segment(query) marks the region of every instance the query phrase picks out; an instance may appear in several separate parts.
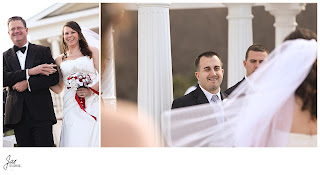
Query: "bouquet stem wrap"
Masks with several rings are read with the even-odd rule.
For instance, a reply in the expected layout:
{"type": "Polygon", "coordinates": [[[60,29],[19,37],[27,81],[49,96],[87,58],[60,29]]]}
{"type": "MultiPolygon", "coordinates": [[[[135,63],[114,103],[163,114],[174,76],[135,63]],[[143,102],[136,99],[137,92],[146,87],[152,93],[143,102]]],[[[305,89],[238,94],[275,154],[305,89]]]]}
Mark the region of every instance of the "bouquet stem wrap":
{"type": "MultiPolygon", "coordinates": [[[[90,82],[91,84],[92,82],[91,78],[89,74],[86,74],[81,72],[77,72],[72,74],[67,78],[67,89],[73,88],[77,89],[81,87],[89,88],[92,91],[96,94],[99,95],[99,92],[95,90],[90,87],[89,86],[90,82]]],[[[85,98],[80,98],[76,93],[75,95],[75,99],[77,102],[79,106],[82,110],[91,116],[96,120],[98,119],[96,117],[92,115],[85,111],[86,106],[85,108],[85,98]]]]}
{"type": "MultiPolygon", "coordinates": [[[[91,116],[96,120],[98,119],[96,117],[92,115],[87,112],[86,112],[85,107],[85,98],[81,98],[76,94],[75,93],[75,98],[79,106],[82,110],[91,116]]],[[[95,93],[95,94],[99,95],[99,92],[90,87],[87,87],[95,93]]]]}

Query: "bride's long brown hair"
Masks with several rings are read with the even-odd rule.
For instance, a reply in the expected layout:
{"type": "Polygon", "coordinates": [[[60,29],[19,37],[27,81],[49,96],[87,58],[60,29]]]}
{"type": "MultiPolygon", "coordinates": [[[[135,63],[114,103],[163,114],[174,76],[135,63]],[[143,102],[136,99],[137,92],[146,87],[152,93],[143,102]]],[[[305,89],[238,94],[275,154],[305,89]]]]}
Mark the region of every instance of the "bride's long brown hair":
{"type": "MultiPolygon", "coordinates": [[[[65,27],[69,27],[76,31],[78,33],[79,37],[79,44],[81,52],[84,56],[89,56],[89,58],[92,58],[92,54],[91,50],[90,50],[87,42],[81,31],[81,29],[79,25],[74,21],[68,21],[63,27],[62,32],[62,36],[64,36],[64,29],[65,27]]],[[[65,41],[64,38],[65,37],[62,37],[62,41],[63,53],[64,55],[62,59],[68,58],[67,57],[67,50],[69,50],[68,46],[65,41]]]]}
{"type": "MultiPolygon", "coordinates": [[[[317,61],[315,61],[307,77],[297,89],[295,92],[295,95],[301,98],[303,101],[302,111],[307,110],[311,113],[312,119],[315,120],[317,119],[317,61]]],[[[301,38],[302,39],[310,40],[315,39],[317,42],[317,34],[314,32],[308,29],[302,28],[296,28],[296,30],[289,34],[284,40],[284,41],[297,39],[301,38]]]]}

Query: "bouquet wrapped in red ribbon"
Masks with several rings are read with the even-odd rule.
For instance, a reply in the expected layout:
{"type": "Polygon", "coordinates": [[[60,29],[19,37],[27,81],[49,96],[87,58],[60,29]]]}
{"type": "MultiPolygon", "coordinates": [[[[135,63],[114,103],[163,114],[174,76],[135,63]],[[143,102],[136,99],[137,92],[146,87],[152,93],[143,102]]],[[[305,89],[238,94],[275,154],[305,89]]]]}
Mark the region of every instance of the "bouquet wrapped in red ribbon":
{"type": "Polygon", "coordinates": [[[67,89],[73,88],[77,89],[81,87],[89,88],[88,87],[88,85],[93,82],[92,81],[91,78],[89,74],[86,74],[81,72],[78,72],[74,73],[69,76],[68,75],[67,82],[67,89]]]}
{"type": "MultiPolygon", "coordinates": [[[[91,78],[89,74],[86,74],[81,72],[77,72],[72,74],[67,78],[67,86],[66,84],[67,89],[74,88],[75,90],[82,87],[84,88],[88,88],[98,95],[99,95],[99,92],[96,91],[90,87],[89,86],[90,82],[91,84],[92,82],[91,78]]],[[[85,109],[85,98],[81,98],[76,94],[75,93],[75,98],[79,105],[81,109],[87,113],[85,109]]],[[[96,117],[92,116],[94,115],[88,114],[91,115],[96,121],[96,117]]]]}

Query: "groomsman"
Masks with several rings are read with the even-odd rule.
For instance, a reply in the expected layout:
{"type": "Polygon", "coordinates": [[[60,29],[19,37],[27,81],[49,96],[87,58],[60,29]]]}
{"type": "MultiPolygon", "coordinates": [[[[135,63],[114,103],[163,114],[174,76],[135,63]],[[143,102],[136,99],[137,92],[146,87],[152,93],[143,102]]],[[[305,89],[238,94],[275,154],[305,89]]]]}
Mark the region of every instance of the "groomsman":
{"type": "Polygon", "coordinates": [[[25,20],[20,17],[16,16],[8,19],[8,33],[14,45],[14,46],[3,53],[3,85],[4,87],[8,86],[8,95],[6,100],[5,111],[4,125],[14,129],[16,140],[19,147],[23,147],[46,146],[50,147],[54,145],[52,131],[52,125],[56,123],[56,118],[54,113],[52,100],[49,87],[58,83],[59,79],[59,75],[54,66],[54,61],[51,54],[50,48],[29,43],[27,40],[28,29],[25,20]]]}
{"type": "Polygon", "coordinates": [[[230,95],[234,89],[241,84],[244,80],[249,81],[248,78],[256,69],[258,69],[262,62],[266,60],[269,53],[268,49],[264,45],[260,44],[253,44],[248,48],[246,52],[245,59],[243,60],[243,64],[246,70],[246,74],[243,79],[233,86],[224,91],[225,94],[230,95]]]}
{"type": "Polygon", "coordinates": [[[195,75],[198,80],[198,84],[195,90],[186,95],[181,97],[174,100],[172,104],[172,109],[190,106],[208,103],[212,104],[216,103],[220,103],[225,97],[226,99],[226,94],[222,93],[220,88],[223,78],[223,74],[224,70],[222,68],[223,64],[217,53],[210,51],[209,52],[205,52],[199,55],[195,60],[195,66],[196,70],[195,75]]]}

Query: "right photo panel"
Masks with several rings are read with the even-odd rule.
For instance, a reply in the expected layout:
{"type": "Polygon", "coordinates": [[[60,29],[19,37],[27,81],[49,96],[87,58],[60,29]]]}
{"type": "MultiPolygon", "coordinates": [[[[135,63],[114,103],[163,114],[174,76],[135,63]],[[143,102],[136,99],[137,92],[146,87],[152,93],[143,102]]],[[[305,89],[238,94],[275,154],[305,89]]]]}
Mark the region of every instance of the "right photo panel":
{"type": "Polygon", "coordinates": [[[145,3],[117,4],[113,3],[101,3],[101,9],[101,147],[317,147],[317,3],[145,3]]]}

